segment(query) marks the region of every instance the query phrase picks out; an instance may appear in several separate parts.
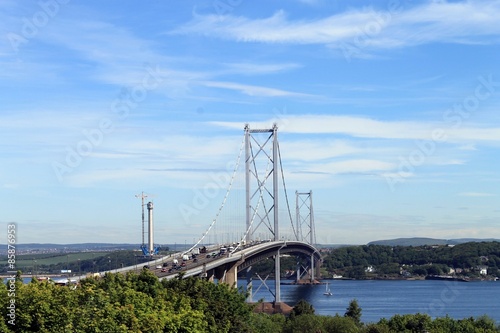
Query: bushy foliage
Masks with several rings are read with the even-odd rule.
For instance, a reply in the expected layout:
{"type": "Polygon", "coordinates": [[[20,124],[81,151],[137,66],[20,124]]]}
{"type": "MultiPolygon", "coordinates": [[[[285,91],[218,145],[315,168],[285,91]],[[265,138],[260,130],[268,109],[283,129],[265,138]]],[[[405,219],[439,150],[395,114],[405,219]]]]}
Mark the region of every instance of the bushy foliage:
{"type": "Polygon", "coordinates": [[[160,282],[148,269],[138,274],[108,274],[100,279],[91,278],[83,280],[79,286],[60,287],[51,283],[34,281],[28,284],[16,283],[16,310],[15,327],[9,324],[6,310],[9,299],[7,288],[4,283],[0,285],[0,311],[4,320],[0,321],[0,332],[85,333],[90,332],[153,332],[202,333],[206,332],[281,333],[309,332],[336,333],[404,333],[408,332],[457,333],[499,333],[500,329],[496,325],[490,317],[468,318],[457,320],[447,317],[432,320],[427,314],[412,314],[398,315],[366,325],[361,322],[361,309],[356,300],[351,301],[344,316],[323,316],[314,314],[314,308],[304,301],[298,303],[292,315],[286,317],[281,314],[271,315],[253,313],[252,306],[245,302],[245,293],[224,284],[216,284],[195,278],[184,278],[180,276],[176,279],[160,282]]]}
{"type": "Polygon", "coordinates": [[[360,308],[356,299],[353,299],[349,304],[344,315],[346,317],[351,318],[356,325],[361,325],[361,321],[362,309],[360,308]]]}
{"type": "Polygon", "coordinates": [[[295,306],[294,305],[293,310],[291,314],[292,317],[297,316],[309,314],[313,314],[315,313],[315,309],[314,308],[311,304],[304,300],[299,300],[295,306]]]}
{"type": "MultiPolygon", "coordinates": [[[[84,279],[77,288],[56,285],[51,283],[34,281],[28,284],[19,284],[16,293],[16,314],[15,327],[4,322],[10,330],[5,330],[5,325],[0,326],[4,331],[11,332],[182,332],[246,332],[252,310],[251,306],[244,302],[244,296],[235,289],[223,284],[218,285],[195,278],[173,280],[168,283],[162,283],[150,272],[145,270],[139,274],[108,274],[100,279],[84,279]]],[[[6,308],[8,300],[3,288],[0,292],[0,301],[2,308],[6,308]]]]}
{"type": "Polygon", "coordinates": [[[457,245],[453,247],[445,246],[396,246],[374,245],[351,246],[335,249],[323,258],[323,268],[330,272],[337,272],[349,277],[361,279],[366,277],[365,267],[374,266],[377,275],[392,275],[399,274],[402,266],[412,274],[417,275],[432,275],[447,274],[452,267],[470,270],[472,275],[479,273],[474,271],[477,266],[484,265],[488,267],[488,274],[493,275],[498,274],[500,266],[500,242],[471,242],[457,245]]]}

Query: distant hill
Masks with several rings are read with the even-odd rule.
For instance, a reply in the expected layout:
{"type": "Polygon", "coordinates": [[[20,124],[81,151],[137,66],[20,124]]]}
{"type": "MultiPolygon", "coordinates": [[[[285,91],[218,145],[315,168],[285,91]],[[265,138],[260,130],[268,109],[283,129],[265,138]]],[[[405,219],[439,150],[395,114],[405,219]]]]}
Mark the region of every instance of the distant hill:
{"type": "Polygon", "coordinates": [[[352,246],[355,244],[315,244],[316,248],[320,249],[324,248],[328,248],[332,249],[346,247],[352,246]]]}
{"type": "MultiPolygon", "coordinates": [[[[135,250],[140,252],[140,244],[118,243],[82,243],[66,244],[44,243],[19,243],[15,245],[19,254],[30,252],[71,252],[105,251],[135,250]]],[[[184,250],[186,246],[190,246],[192,245],[178,244],[155,244],[160,246],[163,249],[168,249],[180,251],[184,250]]],[[[7,245],[0,244],[0,255],[3,255],[7,253],[7,245]]]]}
{"type": "Polygon", "coordinates": [[[135,248],[139,248],[139,244],[129,244],[97,243],[89,243],[67,244],[39,243],[25,243],[23,244],[17,244],[16,248],[19,250],[36,249],[48,249],[71,250],[98,249],[104,249],[135,248]]]}
{"type": "Polygon", "coordinates": [[[456,239],[442,239],[426,238],[416,237],[414,238],[401,238],[386,240],[382,240],[374,241],[367,244],[370,245],[377,245],[400,246],[412,246],[435,245],[444,245],[449,244],[453,245],[470,242],[487,242],[496,241],[500,242],[500,239],[489,238],[489,239],[466,238],[456,239]]]}

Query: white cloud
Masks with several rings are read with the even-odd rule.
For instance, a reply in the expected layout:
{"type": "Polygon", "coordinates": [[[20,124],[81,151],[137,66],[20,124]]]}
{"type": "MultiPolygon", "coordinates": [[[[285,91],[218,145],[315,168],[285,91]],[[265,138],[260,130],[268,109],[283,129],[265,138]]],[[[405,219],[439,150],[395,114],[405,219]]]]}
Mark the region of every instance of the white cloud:
{"type": "Polygon", "coordinates": [[[291,141],[287,140],[280,144],[280,149],[286,153],[286,159],[299,160],[306,161],[323,160],[341,156],[366,153],[365,154],[370,153],[370,149],[362,148],[355,145],[345,140],[335,140],[325,139],[316,141],[309,139],[305,139],[300,141],[291,141]]]}
{"type": "MultiPolygon", "coordinates": [[[[466,127],[452,128],[452,125],[444,122],[406,121],[384,121],[358,116],[330,115],[305,115],[303,116],[291,116],[281,117],[277,120],[279,131],[284,133],[317,134],[343,134],[361,138],[399,139],[412,140],[433,140],[437,142],[489,141],[495,142],[500,141],[500,128],[483,126],[481,127],[466,127]],[[436,136],[432,137],[436,130],[442,133],[445,139],[435,140],[436,136]]],[[[250,122],[250,128],[268,128],[273,123],[272,119],[267,121],[250,122]]],[[[216,121],[211,124],[231,128],[241,128],[241,123],[225,122],[216,121]]]]}
{"type": "Polygon", "coordinates": [[[477,150],[476,146],[472,143],[468,143],[470,144],[466,144],[459,147],[458,149],[462,150],[466,150],[473,151],[477,150]]]}
{"type": "Polygon", "coordinates": [[[234,90],[238,91],[246,95],[251,96],[278,97],[314,97],[311,95],[295,92],[272,88],[260,86],[240,84],[238,83],[218,81],[199,81],[198,83],[205,86],[210,87],[234,90]]]}
{"type": "Polygon", "coordinates": [[[395,168],[394,164],[378,160],[362,159],[350,159],[352,160],[347,160],[316,165],[313,164],[312,166],[306,169],[306,171],[311,172],[337,174],[363,173],[362,174],[380,173],[380,171],[384,171],[391,170],[395,168]]]}
{"type": "Polygon", "coordinates": [[[320,0],[297,0],[298,2],[308,5],[312,6],[315,5],[319,4],[322,1],[320,0]]]}
{"type": "Polygon", "coordinates": [[[280,64],[276,63],[272,64],[246,63],[229,63],[225,65],[228,69],[228,72],[236,74],[253,75],[271,74],[283,72],[295,69],[301,67],[299,64],[291,63],[284,63],[280,64]]]}
{"type": "Polygon", "coordinates": [[[452,160],[448,160],[438,161],[434,164],[439,165],[463,165],[467,162],[466,161],[457,159],[450,159],[452,160]]]}
{"type": "Polygon", "coordinates": [[[436,42],[469,43],[497,43],[500,30],[497,19],[500,15],[500,1],[473,1],[459,2],[430,2],[410,8],[393,4],[380,11],[372,8],[365,8],[361,10],[352,10],[322,18],[295,20],[289,19],[284,11],[279,11],[267,18],[251,19],[243,17],[226,16],[222,19],[217,15],[197,16],[191,21],[173,33],[186,34],[195,33],[248,42],[303,44],[323,44],[337,47],[342,43],[358,43],[355,47],[367,47],[383,49],[436,42]]]}
{"type": "Polygon", "coordinates": [[[457,194],[458,196],[473,197],[488,197],[495,196],[495,194],[482,192],[462,192],[457,194]]]}

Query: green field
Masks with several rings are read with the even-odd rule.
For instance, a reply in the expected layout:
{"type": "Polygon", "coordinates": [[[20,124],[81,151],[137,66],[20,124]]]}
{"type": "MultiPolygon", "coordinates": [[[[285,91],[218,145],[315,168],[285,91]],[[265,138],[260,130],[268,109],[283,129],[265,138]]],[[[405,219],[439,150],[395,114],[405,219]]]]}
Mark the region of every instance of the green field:
{"type": "MultiPolygon", "coordinates": [[[[110,253],[108,252],[80,252],[78,253],[66,253],[68,254],[60,253],[36,254],[32,254],[20,255],[16,256],[16,267],[19,268],[29,267],[33,267],[36,261],[36,266],[43,265],[47,265],[63,263],[69,263],[76,262],[80,259],[81,260],[89,260],[104,256],[110,253]]],[[[7,257],[3,255],[0,259],[0,265],[7,265],[7,257]]]]}

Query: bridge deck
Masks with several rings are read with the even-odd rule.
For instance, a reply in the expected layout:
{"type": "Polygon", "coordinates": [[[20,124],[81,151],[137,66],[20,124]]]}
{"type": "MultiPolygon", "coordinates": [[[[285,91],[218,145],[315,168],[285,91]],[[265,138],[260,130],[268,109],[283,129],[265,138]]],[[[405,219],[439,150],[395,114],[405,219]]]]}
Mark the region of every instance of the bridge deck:
{"type": "MultiPolygon", "coordinates": [[[[314,255],[318,263],[321,258],[317,249],[305,242],[293,241],[273,241],[269,242],[262,242],[249,245],[232,253],[222,255],[218,253],[221,246],[213,246],[207,249],[207,253],[197,255],[196,259],[191,259],[186,261],[182,261],[182,256],[185,252],[180,252],[144,263],[103,272],[99,273],[102,275],[106,273],[124,273],[132,271],[139,272],[146,266],[156,275],[161,279],[170,279],[182,272],[187,276],[196,276],[213,269],[222,266],[240,261],[238,271],[242,270],[256,262],[272,256],[279,250],[281,254],[289,254],[314,255]],[[178,260],[178,265],[174,267],[173,262],[174,258],[178,260]]],[[[75,280],[80,280],[87,276],[74,277],[75,280]]]]}

